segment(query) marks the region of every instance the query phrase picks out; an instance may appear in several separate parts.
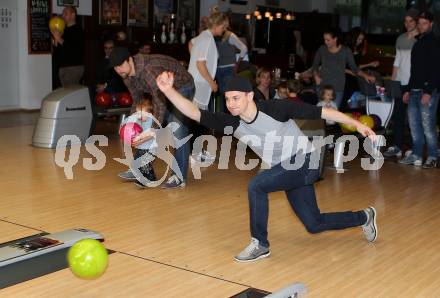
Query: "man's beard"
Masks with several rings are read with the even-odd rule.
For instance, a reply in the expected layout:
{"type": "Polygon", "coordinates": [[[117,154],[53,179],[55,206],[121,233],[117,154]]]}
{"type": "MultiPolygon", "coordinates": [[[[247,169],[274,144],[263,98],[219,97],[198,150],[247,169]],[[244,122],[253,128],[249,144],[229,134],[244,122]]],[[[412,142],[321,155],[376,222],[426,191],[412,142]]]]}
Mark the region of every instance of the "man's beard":
{"type": "Polygon", "coordinates": [[[128,73],[121,73],[120,77],[121,76],[124,80],[125,79],[128,77],[128,73]]]}

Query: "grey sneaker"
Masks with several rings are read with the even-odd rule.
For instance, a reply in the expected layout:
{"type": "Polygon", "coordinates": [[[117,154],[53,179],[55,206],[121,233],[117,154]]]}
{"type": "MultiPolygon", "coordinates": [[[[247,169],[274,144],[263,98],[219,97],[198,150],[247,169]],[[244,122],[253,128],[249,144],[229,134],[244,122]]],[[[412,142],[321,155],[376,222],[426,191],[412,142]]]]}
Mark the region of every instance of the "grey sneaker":
{"type": "Polygon", "coordinates": [[[169,177],[167,181],[162,187],[164,189],[185,188],[184,187],[186,186],[185,182],[180,180],[174,173],[173,175],[169,177]]]}
{"type": "Polygon", "coordinates": [[[400,160],[399,159],[399,163],[408,165],[421,166],[422,166],[422,158],[412,154],[412,151],[408,151],[405,153],[405,157],[400,160]]]}
{"type": "Polygon", "coordinates": [[[383,156],[387,158],[395,157],[400,158],[402,157],[402,152],[399,147],[395,146],[390,146],[383,154],[383,156]]]}
{"type": "Polygon", "coordinates": [[[429,156],[423,165],[424,170],[425,169],[429,169],[438,167],[438,163],[436,158],[430,157],[429,156]]]}
{"type": "Polygon", "coordinates": [[[250,262],[267,257],[270,255],[270,251],[268,247],[266,247],[259,245],[259,240],[255,238],[251,238],[251,243],[238,255],[234,257],[235,260],[241,262],[250,262]]]}
{"type": "Polygon", "coordinates": [[[363,232],[367,241],[372,242],[376,241],[378,232],[377,229],[377,224],[376,220],[377,214],[375,208],[371,206],[363,210],[365,213],[367,217],[367,221],[366,222],[362,227],[363,232]]]}
{"type": "Polygon", "coordinates": [[[131,171],[130,169],[124,172],[119,173],[118,176],[119,177],[122,179],[126,180],[133,181],[137,180],[135,176],[131,171]]]}

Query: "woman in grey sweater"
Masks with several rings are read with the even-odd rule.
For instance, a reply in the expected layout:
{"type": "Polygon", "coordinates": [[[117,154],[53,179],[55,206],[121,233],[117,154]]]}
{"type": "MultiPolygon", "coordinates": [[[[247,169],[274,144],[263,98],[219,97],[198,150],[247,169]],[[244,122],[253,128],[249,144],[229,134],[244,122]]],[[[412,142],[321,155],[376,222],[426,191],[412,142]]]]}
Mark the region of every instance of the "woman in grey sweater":
{"type": "Polygon", "coordinates": [[[330,29],[325,31],[323,35],[325,44],[320,47],[316,53],[313,62],[312,69],[315,81],[318,86],[323,85],[332,85],[336,92],[335,102],[339,108],[343,99],[343,96],[345,84],[345,71],[347,63],[352,72],[363,78],[370,83],[374,83],[375,78],[365,73],[356,66],[352,52],[348,47],[341,45],[340,40],[340,29],[330,29]]]}

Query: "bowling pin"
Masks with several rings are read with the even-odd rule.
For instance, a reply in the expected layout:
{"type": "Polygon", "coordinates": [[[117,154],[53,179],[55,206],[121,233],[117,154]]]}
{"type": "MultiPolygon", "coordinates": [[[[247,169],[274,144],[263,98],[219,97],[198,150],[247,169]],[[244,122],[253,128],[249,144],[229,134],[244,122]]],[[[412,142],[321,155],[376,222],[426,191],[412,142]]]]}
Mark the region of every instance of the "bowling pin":
{"type": "Polygon", "coordinates": [[[169,42],[170,44],[174,42],[175,35],[174,30],[174,23],[171,23],[170,27],[169,38],[169,42]]]}
{"type": "Polygon", "coordinates": [[[162,26],[161,42],[164,43],[166,43],[167,38],[166,33],[166,27],[164,23],[162,26]]]}
{"type": "Polygon", "coordinates": [[[185,44],[186,40],[185,26],[183,23],[182,27],[181,42],[183,44],[185,44]]]}

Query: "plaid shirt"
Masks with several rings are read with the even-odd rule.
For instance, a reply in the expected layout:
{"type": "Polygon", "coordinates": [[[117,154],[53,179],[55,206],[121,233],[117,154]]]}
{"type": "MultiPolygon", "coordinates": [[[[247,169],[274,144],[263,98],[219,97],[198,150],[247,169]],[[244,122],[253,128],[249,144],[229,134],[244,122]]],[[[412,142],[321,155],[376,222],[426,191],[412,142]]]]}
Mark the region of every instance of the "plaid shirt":
{"type": "Polygon", "coordinates": [[[132,57],[135,67],[135,76],[127,77],[124,81],[132,96],[135,104],[142,99],[144,93],[150,93],[152,96],[154,116],[155,116],[161,124],[163,121],[166,110],[166,98],[156,85],[156,77],[164,71],[169,71],[174,73],[174,88],[177,90],[189,88],[195,89],[193,77],[178,61],[171,57],[163,55],[148,55],[138,54],[132,57]]]}

